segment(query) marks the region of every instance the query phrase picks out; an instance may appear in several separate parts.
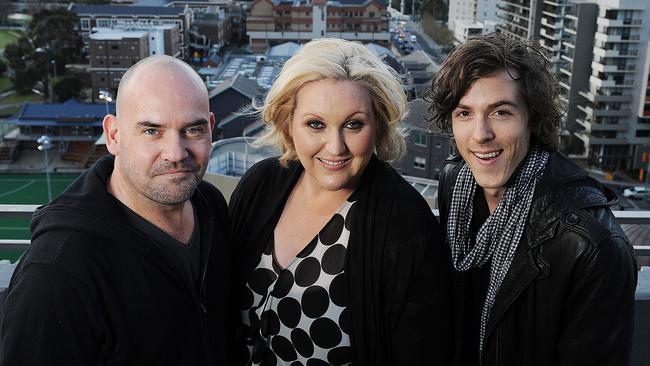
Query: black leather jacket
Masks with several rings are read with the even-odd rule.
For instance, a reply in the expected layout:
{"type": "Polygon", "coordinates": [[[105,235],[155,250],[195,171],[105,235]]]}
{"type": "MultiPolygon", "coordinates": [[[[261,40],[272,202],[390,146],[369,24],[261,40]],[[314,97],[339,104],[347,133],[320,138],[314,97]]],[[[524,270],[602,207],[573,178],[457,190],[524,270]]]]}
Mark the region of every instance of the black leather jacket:
{"type": "MultiPolygon", "coordinates": [[[[508,273],[501,286],[488,323],[484,350],[481,356],[481,365],[628,365],[631,348],[633,329],[634,294],[637,278],[636,263],[632,248],[609,208],[617,199],[615,194],[590,177],[581,169],[561,154],[551,153],[546,169],[536,188],[527,225],[508,273]]],[[[459,155],[446,160],[441,176],[439,188],[439,203],[442,227],[446,234],[447,213],[453,186],[462,162],[459,155]]],[[[463,306],[466,295],[463,290],[464,275],[458,271],[455,276],[456,324],[462,324],[463,306]]],[[[458,325],[455,333],[456,365],[467,364],[460,353],[463,337],[461,329],[458,325]]]]}

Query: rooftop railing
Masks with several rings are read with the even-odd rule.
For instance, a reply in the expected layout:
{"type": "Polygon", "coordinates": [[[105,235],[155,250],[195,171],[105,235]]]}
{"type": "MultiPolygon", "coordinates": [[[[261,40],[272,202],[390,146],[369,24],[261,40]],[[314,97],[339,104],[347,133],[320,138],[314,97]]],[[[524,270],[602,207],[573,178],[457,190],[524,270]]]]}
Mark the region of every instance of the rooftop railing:
{"type": "MultiPolygon", "coordinates": [[[[22,205],[0,204],[0,219],[29,219],[39,205],[22,205]]],[[[650,225],[650,211],[612,211],[620,224],[627,224],[650,225]]],[[[30,245],[30,240],[12,239],[0,239],[0,250],[5,249],[25,249],[30,245]]],[[[647,245],[635,245],[634,249],[636,256],[650,256],[650,241],[647,245]]],[[[438,209],[432,210],[437,218],[439,216],[438,209]]]]}

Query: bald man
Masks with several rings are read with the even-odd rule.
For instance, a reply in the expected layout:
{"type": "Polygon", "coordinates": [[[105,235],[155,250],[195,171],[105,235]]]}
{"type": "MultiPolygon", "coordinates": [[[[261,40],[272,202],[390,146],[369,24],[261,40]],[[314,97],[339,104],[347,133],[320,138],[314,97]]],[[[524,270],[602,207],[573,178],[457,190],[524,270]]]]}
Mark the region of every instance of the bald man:
{"type": "Polygon", "coordinates": [[[32,243],[12,277],[0,326],[0,365],[220,365],[226,363],[226,315],[228,308],[228,259],[227,210],[225,200],[218,190],[202,180],[209,159],[214,116],[209,110],[208,93],[200,77],[186,63],[167,56],[155,56],[141,61],[128,70],[119,85],[116,116],[107,115],[103,122],[108,149],[112,156],[101,159],[52,202],[38,209],[32,219],[32,243]]]}

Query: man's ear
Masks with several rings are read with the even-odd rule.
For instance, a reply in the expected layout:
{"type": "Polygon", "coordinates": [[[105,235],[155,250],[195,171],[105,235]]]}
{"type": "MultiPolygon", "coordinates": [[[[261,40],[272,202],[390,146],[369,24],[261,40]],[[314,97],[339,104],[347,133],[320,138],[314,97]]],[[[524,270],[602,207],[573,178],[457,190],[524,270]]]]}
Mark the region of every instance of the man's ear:
{"type": "Polygon", "coordinates": [[[211,111],[209,114],[209,122],[211,131],[214,131],[214,129],[216,122],[214,115],[211,111]]]}
{"type": "Polygon", "coordinates": [[[119,153],[119,137],[118,124],[117,117],[111,114],[107,114],[103,120],[103,129],[106,142],[106,146],[109,152],[113,155],[117,156],[119,153]]]}

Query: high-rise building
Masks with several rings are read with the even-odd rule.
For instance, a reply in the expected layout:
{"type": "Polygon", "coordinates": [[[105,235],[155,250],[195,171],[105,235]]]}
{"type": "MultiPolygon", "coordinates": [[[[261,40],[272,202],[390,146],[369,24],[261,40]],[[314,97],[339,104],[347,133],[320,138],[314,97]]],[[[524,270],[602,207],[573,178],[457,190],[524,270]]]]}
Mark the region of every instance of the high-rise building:
{"type": "Polygon", "coordinates": [[[583,154],[585,150],[582,143],[573,133],[585,125],[583,119],[576,120],[577,107],[582,98],[578,92],[588,89],[589,77],[591,73],[591,62],[593,57],[594,37],[596,30],[596,20],[598,13],[598,6],[592,3],[569,3],[566,7],[563,21],[564,27],[560,55],[560,60],[557,64],[557,74],[562,90],[563,99],[567,107],[565,118],[565,128],[562,137],[562,145],[566,147],[566,151],[571,154],[583,154]]]}
{"type": "MultiPolygon", "coordinates": [[[[611,171],[647,168],[650,148],[650,101],[648,95],[650,60],[648,45],[650,41],[650,2],[643,0],[592,0],[579,3],[590,3],[597,6],[598,10],[595,22],[594,47],[586,52],[591,58],[591,69],[586,88],[578,92],[583,101],[578,101],[575,121],[583,128],[574,134],[584,143],[585,152],[591,163],[603,169],[611,171]]],[[[574,63],[574,69],[585,66],[574,63]]]]}
{"type": "Polygon", "coordinates": [[[472,23],[497,20],[497,4],[498,0],[449,0],[448,29],[454,33],[456,30],[456,21],[462,21],[466,23],[472,23]]]}
{"type": "Polygon", "coordinates": [[[497,6],[497,17],[500,23],[497,27],[497,31],[522,40],[528,40],[537,39],[540,33],[541,19],[543,10],[545,3],[553,3],[552,1],[544,0],[500,0],[497,6]]]}

